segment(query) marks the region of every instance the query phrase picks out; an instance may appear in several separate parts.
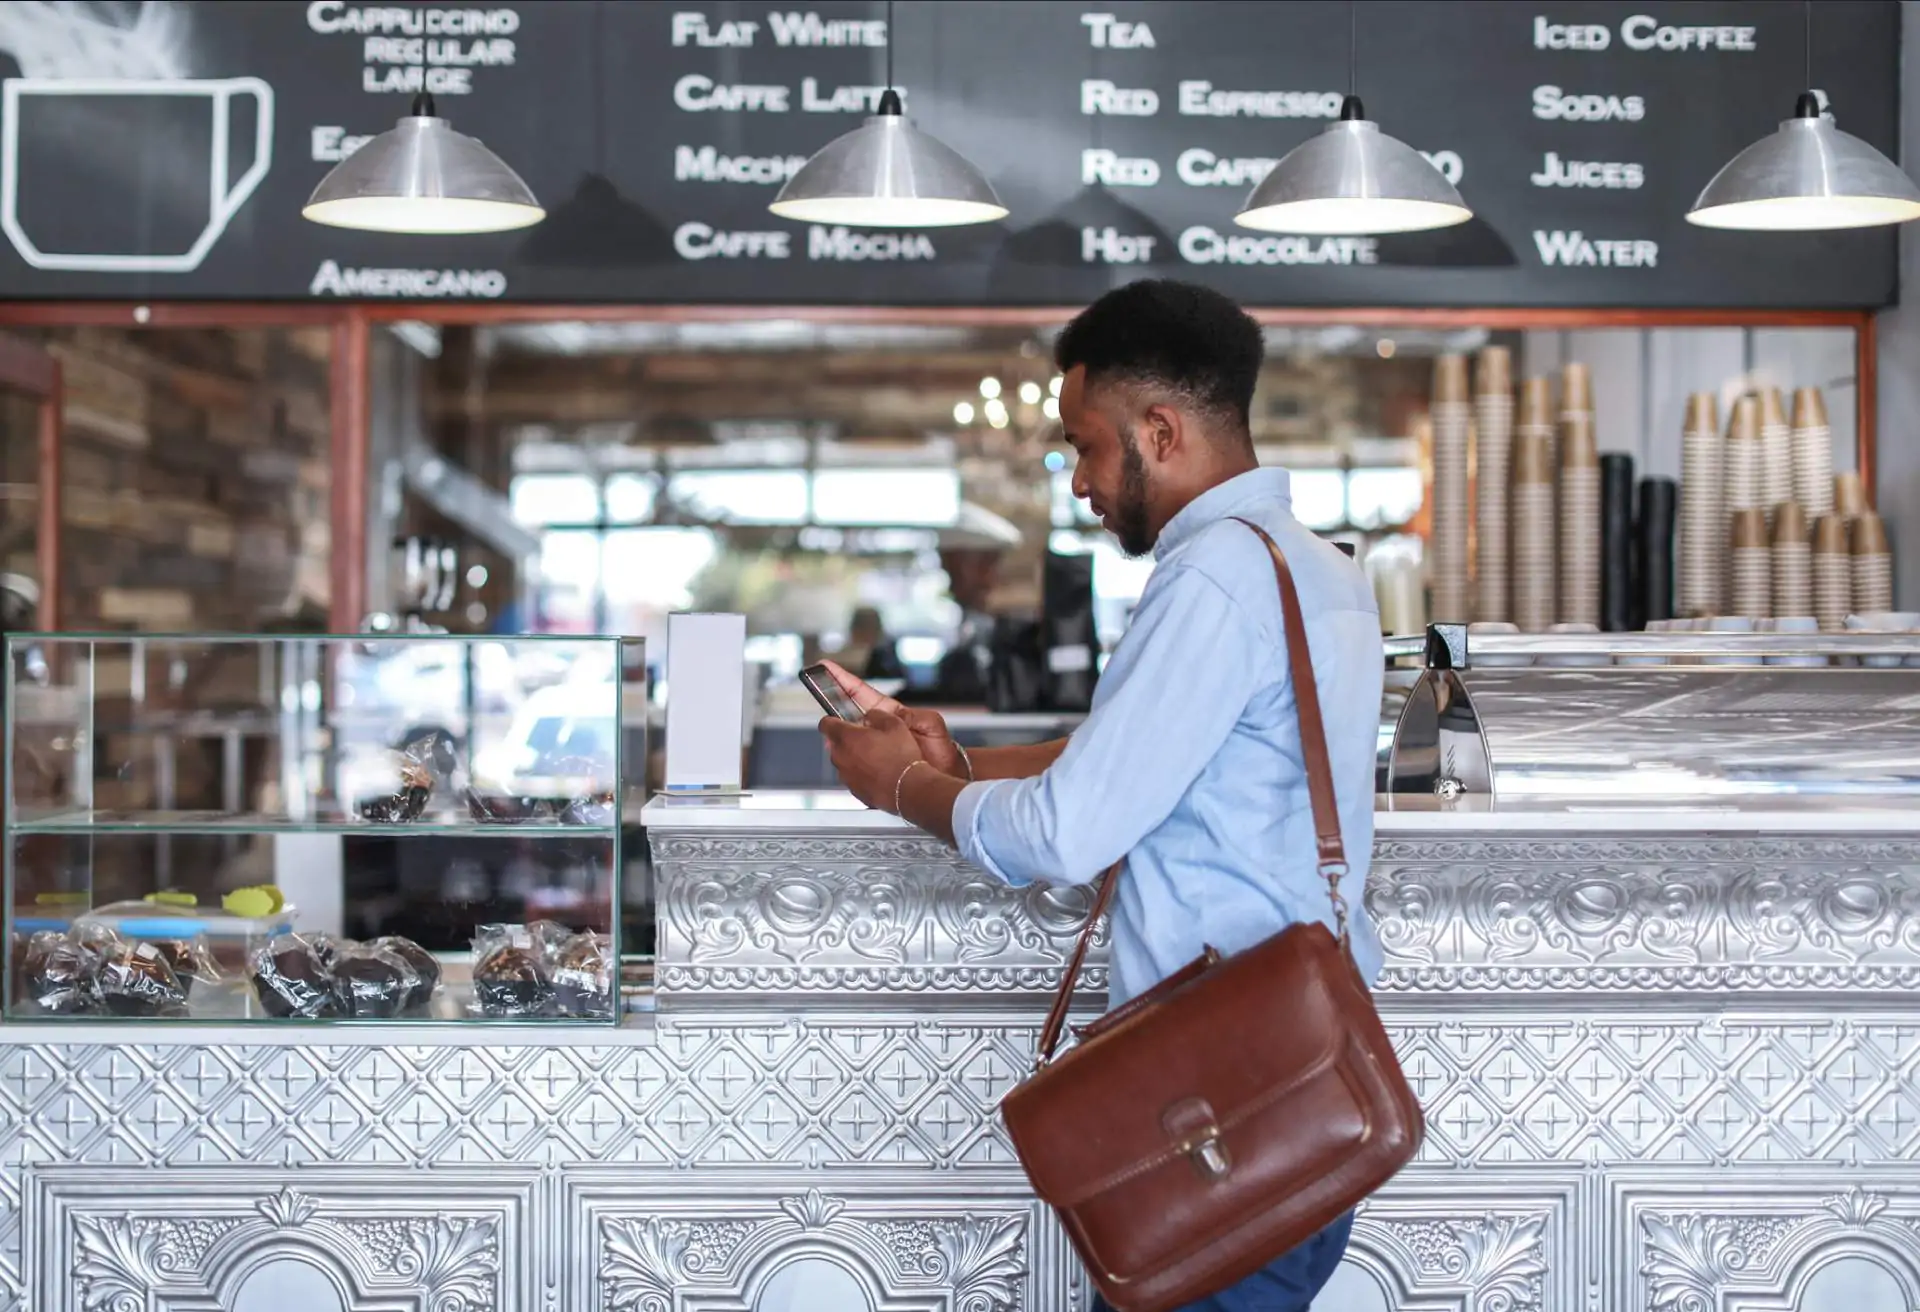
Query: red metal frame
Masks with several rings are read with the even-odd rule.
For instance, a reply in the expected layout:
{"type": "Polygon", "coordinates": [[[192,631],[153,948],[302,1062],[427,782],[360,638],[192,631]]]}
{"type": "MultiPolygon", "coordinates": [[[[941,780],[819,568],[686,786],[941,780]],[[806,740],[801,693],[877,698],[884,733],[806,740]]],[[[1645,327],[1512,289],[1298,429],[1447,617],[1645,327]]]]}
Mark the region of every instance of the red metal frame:
{"type": "MultiPolygon", "coordinates": [[[[596,322],[712,322],[776,318],[818,323],[940,323],[990,327],[1048,326],[1069,319],[1077,307],[884,308],[696,305],[678,306],[499,304],[171,302],[15,302],[0,302],[0,326],[222,327],[329,326],[334,329],[331,368],[331,626],[336,633],[356,631],[365,613],[369,428],[369,339],[372,324],[417,319],[446,324],[483,325],[564,320],[596,322]]],[[[1875,314],[1871,310],[1555,309],[1375,308],[1265,308],[1252,311],[1260,322],[1276,326],[1355,326],[1373,328],[1485,328],[1500,331],[1699,327],[1842,327],[1854,330],[1856,346],[1856,461],[1868,505],[1876,504],[1877,426],[1875,314]]],[[[59,571],[59,370],[55,361],[49,374],[42,365],[20,365],[44,383],[40,437],[42,486],[39,537],[43,583],[42,628],[53,631],[59,571]]],[[[0,385],[12,385],[8,349],[0,345],[0,385]]]]}

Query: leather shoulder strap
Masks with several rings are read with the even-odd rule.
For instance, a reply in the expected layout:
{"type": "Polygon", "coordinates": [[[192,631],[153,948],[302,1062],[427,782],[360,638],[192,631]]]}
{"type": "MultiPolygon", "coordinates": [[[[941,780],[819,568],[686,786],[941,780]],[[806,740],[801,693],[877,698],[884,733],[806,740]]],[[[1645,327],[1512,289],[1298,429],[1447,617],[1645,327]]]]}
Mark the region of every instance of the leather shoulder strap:
{"type": "MultiPolygon", "coordinates": [[[[1348,907],[1338,886],[1347,869],[1316,679],[1297,590],[1283,552],[1269,534],[1252,521],[1234,517],[1261,538],[1272,559],[1283,616],[1283,628],[1296,704],[1320,873],[1326,880],[1342,946],[1348,947],[1348,907]]],[[[1125,858],[1106,869],[1088,918],[1079,935],[1042,1030],[1034,1069],[1044,1067],[1052,1058],[1065,1025],[1075,987],[1097,925],[1108,912],[1125,858]]]]}

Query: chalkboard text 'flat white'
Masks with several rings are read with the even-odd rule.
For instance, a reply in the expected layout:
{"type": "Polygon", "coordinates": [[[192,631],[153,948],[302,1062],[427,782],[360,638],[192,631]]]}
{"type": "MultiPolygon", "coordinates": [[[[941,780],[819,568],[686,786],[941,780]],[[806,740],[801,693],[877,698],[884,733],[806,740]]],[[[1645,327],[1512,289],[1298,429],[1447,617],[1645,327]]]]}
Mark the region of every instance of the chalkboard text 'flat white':
{"type": "MultiPolygon", "coordinates": [[[[815,11],[780,11],[769,13],[765,24],[776,46],[786,48],[883,48],[887,43],[887,22],[877,19],[824,19],[815,11]]],[[[675,47],[742,48],[754,46],[762,26],[758,20],[727,19],[715,20],[702,11],[676,11],[671,17],[671,42],[675,47]]]]}

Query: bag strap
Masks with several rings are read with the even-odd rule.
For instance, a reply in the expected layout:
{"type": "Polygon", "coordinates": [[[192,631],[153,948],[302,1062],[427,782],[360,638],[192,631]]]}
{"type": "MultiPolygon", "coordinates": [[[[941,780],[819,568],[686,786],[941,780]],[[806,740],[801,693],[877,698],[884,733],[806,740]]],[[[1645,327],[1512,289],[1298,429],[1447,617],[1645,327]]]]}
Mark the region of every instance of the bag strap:
{"type": "MultiPolygon", "coordinates": [[[[1342,949],[1350,952],[1347,904],[1338,883],[1348,873],[1318,692],[1297,589],[1283,552],[1267,532],[1252,521],[1235,517],[1262,540],[1272,560],[1283,614],[1283,630],[1294,691],[1320,874],[1326,880],[1342,949]]],[[[1035,1064],[1036,1071],[1050,1062],[1063,1032],[1071,998],[1097,925],[1108,912],[1125,857],[1103,871],[1098,893],[1064,971],[1060,985],[1042,1029],[1035,1064]]]]}

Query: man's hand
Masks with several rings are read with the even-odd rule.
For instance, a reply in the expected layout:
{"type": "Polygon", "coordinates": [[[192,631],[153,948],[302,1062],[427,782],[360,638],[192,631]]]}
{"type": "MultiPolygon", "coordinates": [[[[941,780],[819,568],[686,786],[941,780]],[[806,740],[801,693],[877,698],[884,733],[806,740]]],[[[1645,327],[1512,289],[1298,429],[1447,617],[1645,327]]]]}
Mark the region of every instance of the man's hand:
{"type": "Polygon", "coordinates": [[[828,741],[830,758],[843,783],[853,795],[870,808],[891,813],[895,810],[896,789],[904,772],[915,762],[924,760],[915,734],[900,718],[877,705],[867,710],[864,724],[852,724],[832,716],[823,719],[819,728],[828,741]]]}
{"type": "Polygon", "coordinates": [[[957,778],[965,779],[970,776],[965,761],[942,716],[929,709],[908,707],[881,693],[831,660],[822,663],[839,686],[867,716],[870,721],[876,711],[898,720],[907,728],[919,745],[919,755],[936,769],[957,778]]]}

